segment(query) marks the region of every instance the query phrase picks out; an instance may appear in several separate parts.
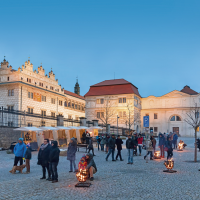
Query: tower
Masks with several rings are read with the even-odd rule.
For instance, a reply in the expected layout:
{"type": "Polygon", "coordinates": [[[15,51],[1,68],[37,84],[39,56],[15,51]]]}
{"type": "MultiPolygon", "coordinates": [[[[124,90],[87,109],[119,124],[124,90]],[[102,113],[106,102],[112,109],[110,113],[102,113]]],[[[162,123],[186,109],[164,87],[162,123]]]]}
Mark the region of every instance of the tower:
{"type": "Polygon", "coordinates": [[[78,83],[78,79],[77,78],[76,83],[74,89],[74,93],[78,95],[80,95],[80,88],[78,83]]]}

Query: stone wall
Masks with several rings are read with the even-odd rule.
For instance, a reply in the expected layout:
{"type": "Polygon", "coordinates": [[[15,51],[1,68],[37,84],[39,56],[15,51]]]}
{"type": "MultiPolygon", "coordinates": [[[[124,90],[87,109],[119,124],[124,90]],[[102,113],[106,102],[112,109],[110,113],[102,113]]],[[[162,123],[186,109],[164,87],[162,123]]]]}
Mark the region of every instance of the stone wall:
{"type": "Polygon", "coordinates": [[[17,142],[18,140],[21,136],[21,131],[13,131],[13,128],[4,127],[0,127],[0,147],[9,148],[12,142],[17,142]]]}

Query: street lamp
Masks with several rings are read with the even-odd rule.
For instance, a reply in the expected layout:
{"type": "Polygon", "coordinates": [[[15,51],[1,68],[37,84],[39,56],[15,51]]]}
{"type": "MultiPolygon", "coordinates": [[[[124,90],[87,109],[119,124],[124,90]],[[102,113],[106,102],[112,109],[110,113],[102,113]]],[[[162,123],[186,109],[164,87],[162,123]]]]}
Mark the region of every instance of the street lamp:
{"type": "Polygon", "coordinates": [[[117,136],[118,134],[118,120],[120,117],[119,118],[117,114],[117,136]]]}

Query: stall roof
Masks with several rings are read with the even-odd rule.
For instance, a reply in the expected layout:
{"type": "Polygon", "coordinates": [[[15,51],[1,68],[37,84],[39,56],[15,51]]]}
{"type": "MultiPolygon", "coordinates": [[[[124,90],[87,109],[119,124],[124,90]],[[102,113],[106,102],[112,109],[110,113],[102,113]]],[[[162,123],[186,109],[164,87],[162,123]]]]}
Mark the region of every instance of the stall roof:
{"type": "Polygon", "coordinates": [[[66,128],[75,129],[81,129],[78,127],[74,126],[70,126],[66,128]]]}
{"type": "Polygon", "coordinates": [[[101,130],[104,129],[98,126],[94,126],[86,128],[89,129],[99,129],[101,130]]]}
{"type": "Polygon", "coordinates": [[[56,130],[60,130],[56,127],[48,127],[42,126],[44,127],[40,127],[40,129],[45,130],[53,130],[51,131],[56,130]]]}
{"type": "Polygon", "coordinates": [[[60,130],[70,130],[72,128],[62,126],[58,126],[55,128],[58,128],[60,130]]]}
{"type": "Polygon", "coordinates": [[[19,128],[18,128],[12,130],[19,131],[41,131],[42,129],[35,127],[21,127],[19,128]]]}

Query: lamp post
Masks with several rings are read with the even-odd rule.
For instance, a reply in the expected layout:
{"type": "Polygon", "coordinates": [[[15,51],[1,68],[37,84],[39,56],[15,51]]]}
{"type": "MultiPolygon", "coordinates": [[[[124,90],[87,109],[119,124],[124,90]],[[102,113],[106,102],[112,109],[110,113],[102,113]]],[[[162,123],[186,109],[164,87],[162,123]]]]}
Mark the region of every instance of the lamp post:
{"type": "Polygon", "coordinates": [[[118,120],[120,117],[119,118],[117,114],[117,136],[118,134],[118,120]]]}

